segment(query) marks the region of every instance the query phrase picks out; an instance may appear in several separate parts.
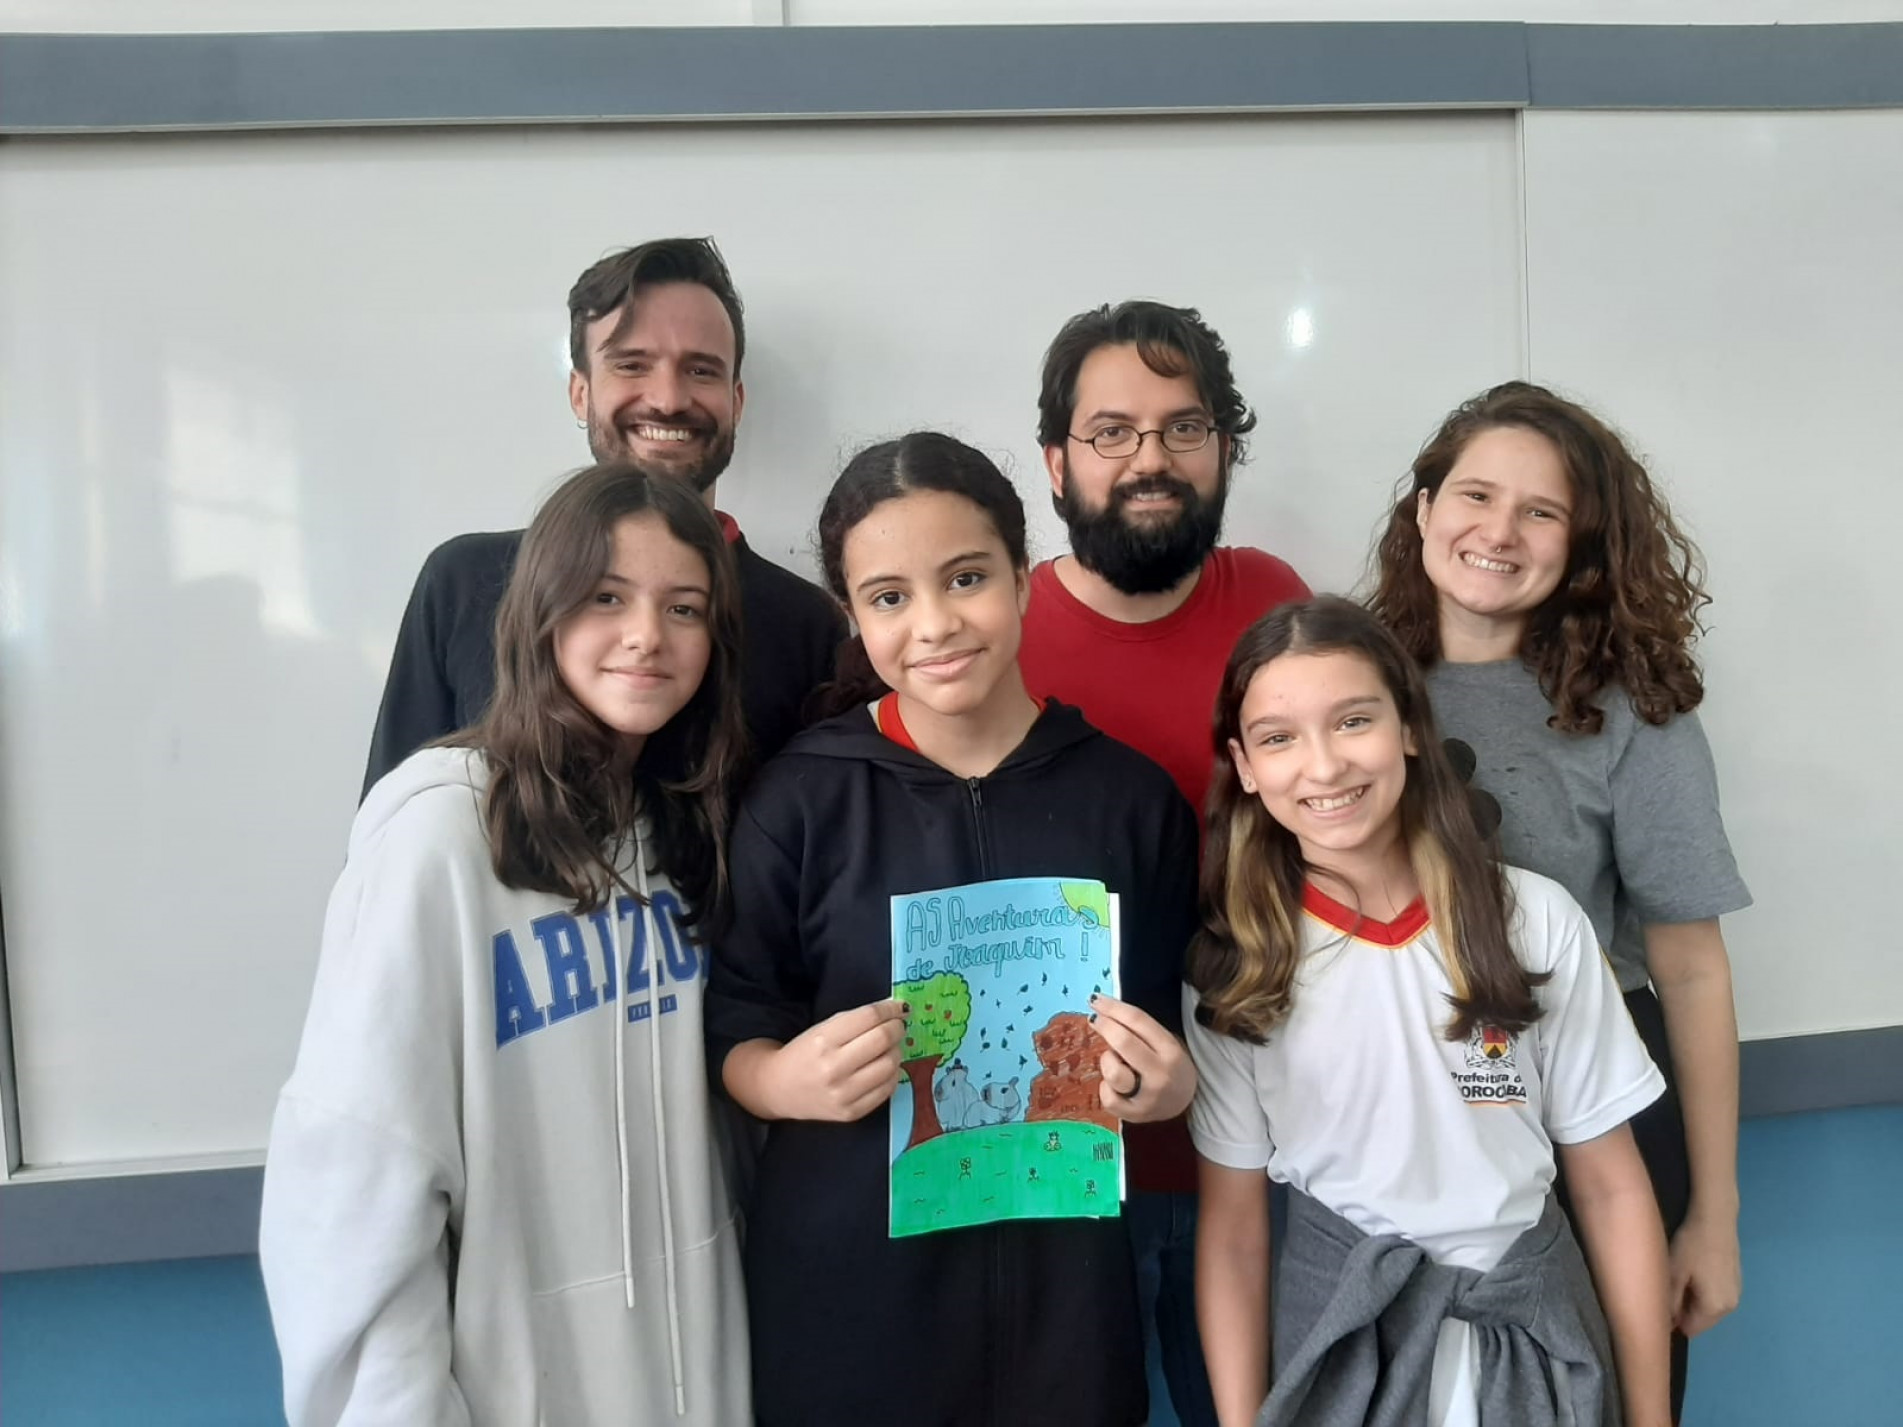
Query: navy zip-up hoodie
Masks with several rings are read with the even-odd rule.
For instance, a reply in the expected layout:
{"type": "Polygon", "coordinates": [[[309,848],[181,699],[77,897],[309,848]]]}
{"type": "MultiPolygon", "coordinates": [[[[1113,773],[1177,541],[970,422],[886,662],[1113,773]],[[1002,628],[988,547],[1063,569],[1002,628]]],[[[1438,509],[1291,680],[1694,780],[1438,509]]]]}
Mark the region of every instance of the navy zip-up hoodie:
{"type": "MultiPolygon", "coordinates": [[[[1048,876],[1100,879],[1121,896],[1123,997],[1179,1031],[1182,959],[1196,922],[1197,829],[1192,812],[1160,767],[1089,726],[1075,709],[1051,702],[1018,748],[985,778],[963,779],[883,736],[863,707],[808,729],[760,774],[738,815],[731,854],[735,918],[711,956],[706,1035],[716,1077],[728,1051],[751,1038],[787,1042],[820,1019],[891,995],[890,896],[994,878],[1048,876]]],[[[755,1181],[745,1246],[756,1418],[761,1427],[866,1427],[900,1420],[915,1427],[1131,1427],[1146,1420],[1147,1401],[1132,1262],[1125,1227],[1118,1219],[1019,1221],[895,1240],[888,1237],[888,1112],[882,1107],[854,1124],[788,1121],[772,1123],[755,1181]]]]}

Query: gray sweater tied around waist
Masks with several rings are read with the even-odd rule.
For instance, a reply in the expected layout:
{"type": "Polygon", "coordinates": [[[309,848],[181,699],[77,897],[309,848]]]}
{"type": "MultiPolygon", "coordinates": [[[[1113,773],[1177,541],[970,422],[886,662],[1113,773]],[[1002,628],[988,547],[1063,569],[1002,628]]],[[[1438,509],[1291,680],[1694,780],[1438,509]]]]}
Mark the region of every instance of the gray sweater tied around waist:
{"type": "Polygon", "coordinates": [[[1290,1190],[1288,1227],[1279,1258],[1275,1299],[1276,1372],[1274,1386],[1257,1419],[1257,1427],[1426,1427],[1430,1379],[1440,1325],[1449,1315],[1472,1324],[1479,1346],[1479,1420],[1483,1427],[1620,1427],[1621,1413],[1609,1335],[1586,1264],[1556,1201],[1549,1195],[1539,1222],[1516,1238],[1498,1264],[1487,1273],[1434,1263],[1421,1248],[1397,1234],[1371,1237],[1309,1196],[1290,1190]]]}

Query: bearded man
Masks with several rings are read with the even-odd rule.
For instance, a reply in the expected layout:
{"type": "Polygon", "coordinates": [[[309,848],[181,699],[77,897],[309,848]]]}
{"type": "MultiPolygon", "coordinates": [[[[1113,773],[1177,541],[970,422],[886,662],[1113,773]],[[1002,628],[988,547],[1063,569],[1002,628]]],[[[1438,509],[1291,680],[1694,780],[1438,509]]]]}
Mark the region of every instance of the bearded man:
{"type": "MultiPolygon", "coordinates": [[[[1019,658],[1029,691],[1077,706],[1091,723],[1165,767],[1200,817],[1212,768],[1211,713],[1228,655],[1241,632],[1275,605],[1310,594],[1290,565],[1258,548],[1218,546],[1229,483],[1256,419],[1235,387],[1227,349],[1195,310],[1148,301],[1128,301],[1079,314],[1064,325],[1045,354],[1038,432],[1055,506],[1068,528],[1071,553],[1035,567],[1019,658]]],[[[1195,1319],[1193,1280],[1196,1165],[1184,1121],[1126,1127],[1130,1196],[1125,1210],[1134,1243],[1151,1374],[1167,1385],[1170,1404],[1152,1400],[1151,1427],[1215,1425],[1195,1319]]]]}
{"type": "MultiPolygon", "coordinates": [[[[683,480],[713,508],[716,482],[731,461],[746,393],[740,375],[745,349],[744,310],[726,265],[711,238],[667,238],[614,253],[586,269],[569,292],[570,352],[569,403],[596,462],[631,464],[650,476],[683,480]]],[[[516,530],[459,535],[435,549],[423,565],[402,621],[373,738],[364,791],[420,745],[476,722],[494,692],[494,621],[524,533],[516,530]]],[[[738,567],[743,619],[742,703],[754,759],[767,759],[800,728],[802,706],[812,689],[832,676],[834,654],[845,633],[843,615],[823,590],[752,551],[732,518],[716,509],[738,567]]]]}

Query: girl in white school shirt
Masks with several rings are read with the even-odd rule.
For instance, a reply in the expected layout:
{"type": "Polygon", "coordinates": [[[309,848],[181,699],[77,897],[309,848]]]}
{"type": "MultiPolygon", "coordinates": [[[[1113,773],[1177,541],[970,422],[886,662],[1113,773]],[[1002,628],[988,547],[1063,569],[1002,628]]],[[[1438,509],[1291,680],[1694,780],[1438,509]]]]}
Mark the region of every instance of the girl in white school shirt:
{"type": "Polygon", "coordinates": [[[546,502],[528,531],[497,621],[497,696],[479,725],[410,757],[367,794],[327,914],[315,990],[295,1068],[277,1106],[266,1169],[260,1246],[292,1424],[690,1423],[721,1427],[750,1420],[746,1328],[734,1215],[715,1149],[701,1037],[702,954],[694,931],[724,896],[725,781],[739,750],[737,578],[717,521],[688,486],[609,465],[575,475],[546,502]]]}
{"type": "Polygon", "coordinates": [[[1226,1427],[1353,1427],[1365,1423],[1611,1427],[1660,1427],[1668,1420],[1665,1249],[1658,1215],[1627,1121],[1662,1089],[1579,907],[1552,881],[1492,862],[1435,726],[1418,670],[1370,613],[1340,598],[1284,605],[1245,632],[1230,659],[1216,706],[1215,747],[1228,764],[1213,781],[1203,872],[1204,930],[1190,952],[1187,1036],[1200,1078],[1190,1125],[1201,1163],[1197,1312],[1219,1415],[1226,1427]],[[1290,1185],[1289,1226],[1275,1283],[1273,1393],[1270,1376],[1268,1179],[1290,1185]],[[1550,1192],[1558,1158],[1569,1175],[1588,1268],[1550,1192]]]}
{"type": "Polygon", "coordinates": [[[1660,1204],[1670,1244],[1674,1420],[1684,1399],[1687,1342],[1737,1306],[1741,1283],[1737,1220],[1738,1049],[1729,964],[1718,918],[1750,904],[1723,827],[1712,755],[1696,713],[1704,688],[1691,648],[1705,596],[1699,556],[1624,440],[1586,409],[1539,386],[1512,381],[1480,394],[1451,412],[1417,457],[1377,549],[1378,583],[1371,605],[1424,668],[1442,731],[1470,745],[1478,762],[1474,782],[1499,802],[1504,859],[1556,879],[1585,907],[1647,1047],[1667,1078],[1667,1093],[1632,1125],[1660,1204]]]}

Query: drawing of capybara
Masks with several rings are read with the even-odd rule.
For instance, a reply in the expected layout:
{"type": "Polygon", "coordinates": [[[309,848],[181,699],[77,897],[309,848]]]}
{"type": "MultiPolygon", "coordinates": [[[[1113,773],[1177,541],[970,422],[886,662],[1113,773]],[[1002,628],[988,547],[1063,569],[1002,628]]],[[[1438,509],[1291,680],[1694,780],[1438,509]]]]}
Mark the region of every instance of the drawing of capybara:
{"type": "Polygon", "coordinates": [[[1023,1099],[1018,1087],[1018,1077],[1013,1077],[1006,1083],[988,1082],[979,1093],[965,1124],[968,1128],[999,1124],[1018,1118],[1023,1108],[1023,1099]]]}
{"type": "Polygon", "coordinates": [[[1034,1045],[1043,1069],[1030,1083],[1027,1120],[1068,1120],[1089,1122],[1114,1131],[1119,1123],[1101,1104],[1099,1058],[1107,1046],[1085,1015],[1066,1011],[1033,1034],[1034,1045]]]}
{"type": "Polygon", "coordinates": [[[1059,1077],[1084,1075],[1095,1070],[1100,1055],[1107,1046],[1082,1014],[1062,1013],[1053,1018],[1045,1027],[1032,1033],[1036,1053],[1045,1070],[1059,1077]]]}
{"type": "Polygon", "coordinates": [[[948,1130],[963,1128],[969,1123],[973,1107],[980,1103],[978,1091],[969,1085],[968,1069],[956,1059],[943,1073],[933,1091],[939,1121],[942,1128],[948,1130]]]}

